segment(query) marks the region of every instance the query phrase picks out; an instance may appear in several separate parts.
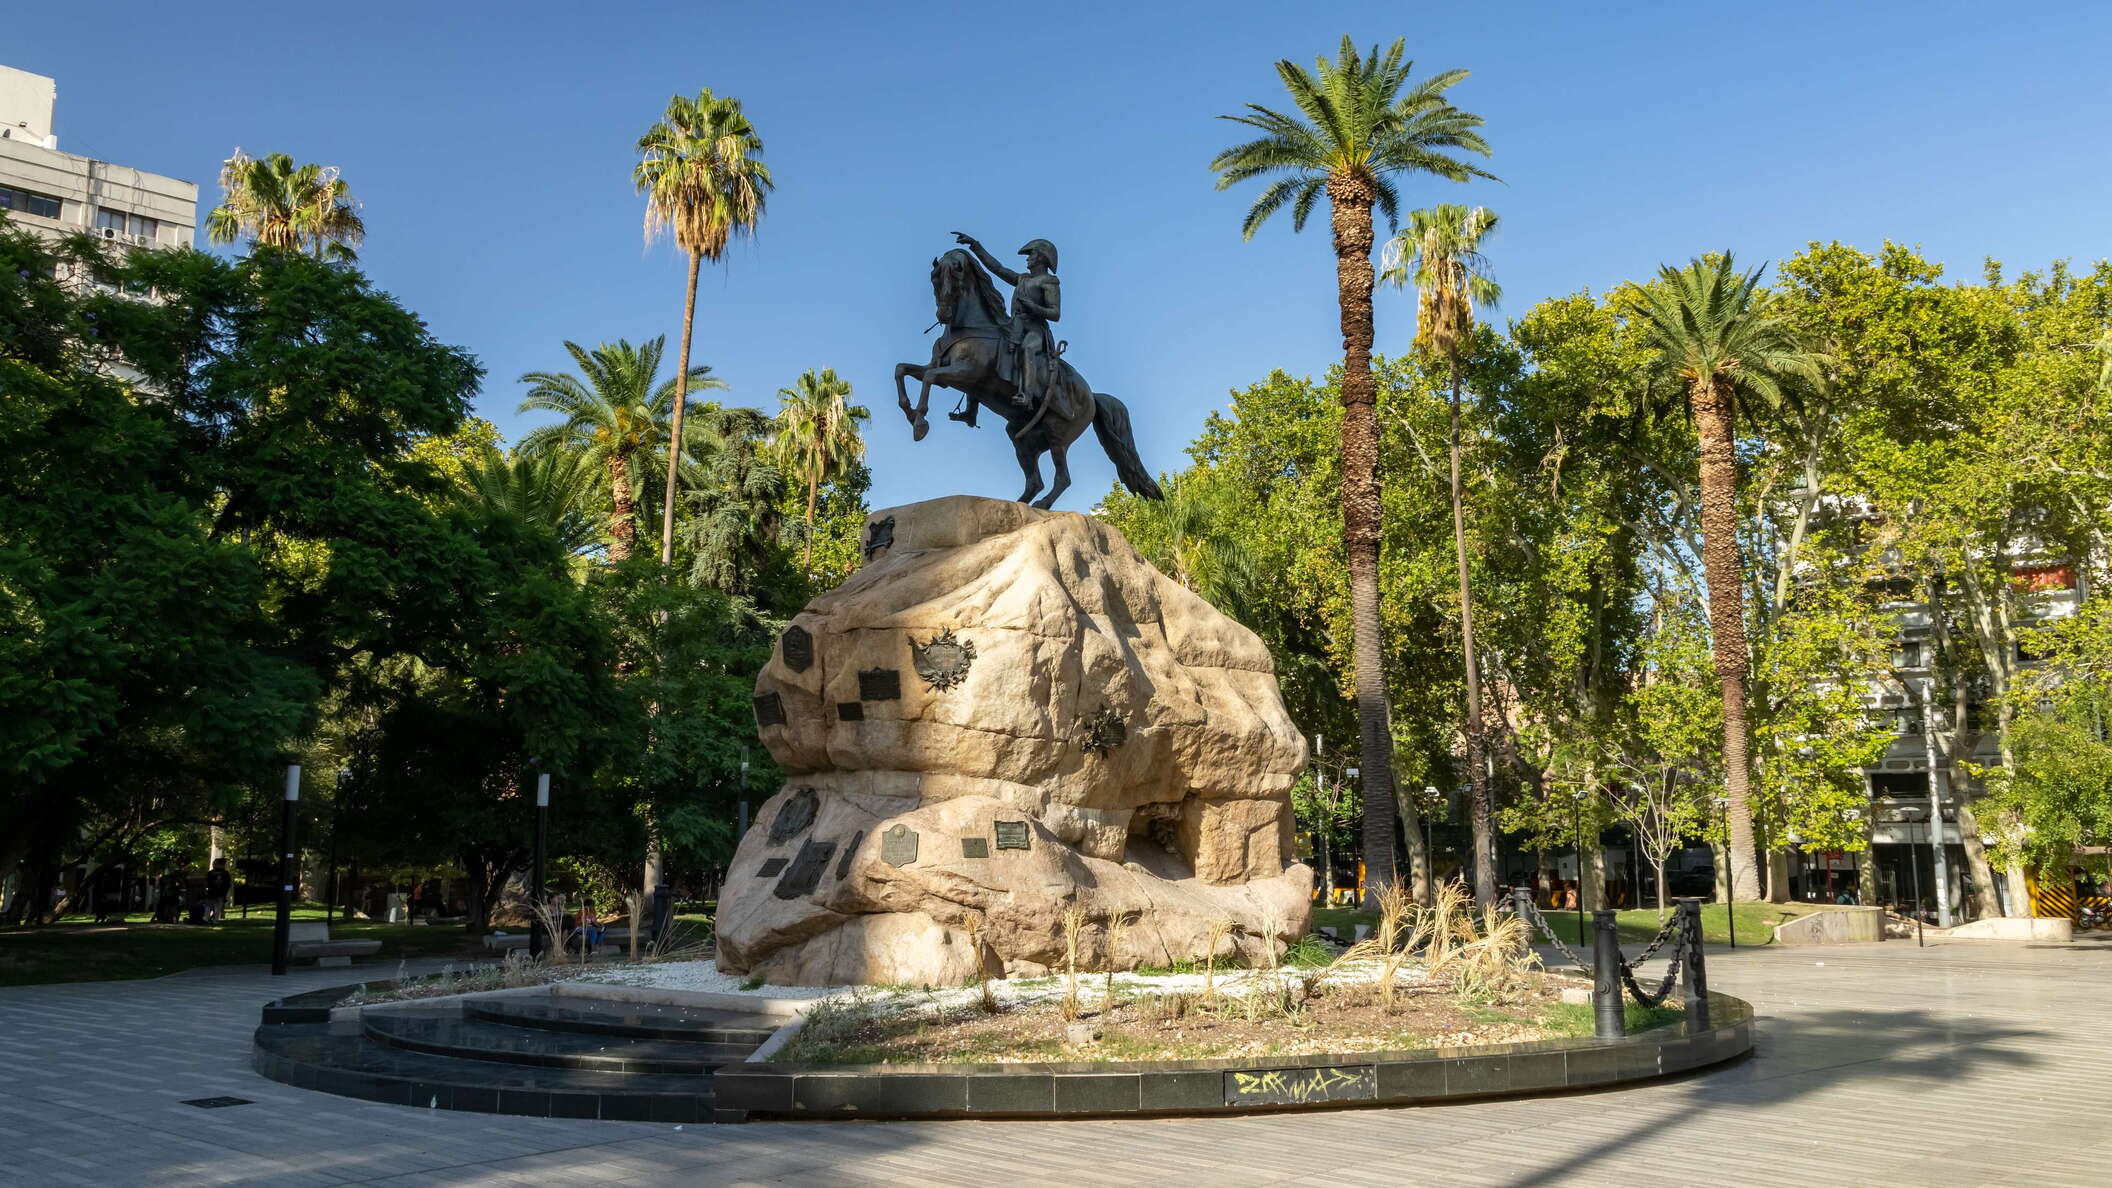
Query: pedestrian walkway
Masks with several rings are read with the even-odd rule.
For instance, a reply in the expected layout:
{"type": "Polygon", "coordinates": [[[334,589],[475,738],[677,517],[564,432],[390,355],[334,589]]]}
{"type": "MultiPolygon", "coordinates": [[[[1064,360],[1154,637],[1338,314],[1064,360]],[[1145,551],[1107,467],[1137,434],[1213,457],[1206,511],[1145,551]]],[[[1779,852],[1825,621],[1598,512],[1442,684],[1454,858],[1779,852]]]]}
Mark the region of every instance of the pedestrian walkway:
{"type": "Polygon", "coordinates": [[[2112,942],[2092,939],[2064,947],[1950,941],[1918,950],[1911,942],[1823,949],[1710,949],[1711,983],[1753,1002],[1761,1015],[1756,1056],[1725,1068],[1638,1089],[1405,1109],[1136,1121],[795,1124],[690,1127],[517,1118],[388,1107],[306,1092],[249,1073],[249,1037],[264,999],[344,980],[344,971],[306,971],[277,980],[258,970],[200,972],[152,981],[0,989],[0,1126],[11,1137],[0,1183],[38,1185],[218,1185],[911,1184],[1456,1185],[1881,1185],[2018,1184],[2041,1188],[2112,1183],[2112,942]],[[253,1104],[204,1110],[181,1102],[222,1095],[253,1104]]]}

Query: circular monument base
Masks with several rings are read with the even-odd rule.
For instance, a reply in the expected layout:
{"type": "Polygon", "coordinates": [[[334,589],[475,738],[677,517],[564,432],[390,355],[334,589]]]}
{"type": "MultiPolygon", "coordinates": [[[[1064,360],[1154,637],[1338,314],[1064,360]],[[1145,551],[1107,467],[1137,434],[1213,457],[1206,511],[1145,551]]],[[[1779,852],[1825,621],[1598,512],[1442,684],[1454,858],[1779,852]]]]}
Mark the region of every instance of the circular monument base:
{"type": "Polygon", "coordinates": [[[332,1007],[355,989],[348,986],[273,1002],[256,1033],[252,1067],[271,1080],[344,1096],[418,1107],[533,1116],[676,1122],[788,1119],[1032,1118],[1204,1114],[1437,1103],[1472,1098],[1596,1089],[1687,1072],[1743,1056],[1752,1049],[1751,1008],[1741,999],[1711,993],[1707,1028],[1682,1023],[1612,1039],[1579,1038],[1456,1048],[1229,1060],[840,1066],[781,1064],[751,1059],[787,1018],[718,1005],[582,997],[538,989],[367,1007],[332,1007]]]}

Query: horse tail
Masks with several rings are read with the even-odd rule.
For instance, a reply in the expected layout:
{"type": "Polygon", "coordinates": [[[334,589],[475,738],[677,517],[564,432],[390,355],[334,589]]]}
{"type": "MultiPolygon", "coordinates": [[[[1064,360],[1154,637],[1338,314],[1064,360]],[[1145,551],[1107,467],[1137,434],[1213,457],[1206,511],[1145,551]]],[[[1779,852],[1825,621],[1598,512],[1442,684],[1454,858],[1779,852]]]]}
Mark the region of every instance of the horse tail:
{"type": "Polygon", "coordinates": [[[1135,445],[1126,406],[1115,397],[1102,393],[1093,393],[1095,408],[1093,424],[1098,441],[1116,468],[1120,480],[1129,491],[1141,497],[1156,500],[1164,499],[1161,489],[1144,467],[1135,445]]]}

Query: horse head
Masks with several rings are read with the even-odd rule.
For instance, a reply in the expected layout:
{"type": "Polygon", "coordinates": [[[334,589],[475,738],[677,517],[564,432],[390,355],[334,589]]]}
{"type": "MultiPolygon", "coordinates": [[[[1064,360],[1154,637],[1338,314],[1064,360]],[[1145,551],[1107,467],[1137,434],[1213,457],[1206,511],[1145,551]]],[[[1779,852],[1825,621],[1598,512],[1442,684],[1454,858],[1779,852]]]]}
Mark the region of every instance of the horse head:
{"type": "Polygon", "coordinates": [[[935,303],[935,314],[938,319],[949,326],[953,324],[961,292],[961,264],[966,255],[959,249],[954,249],[933,260],[931,274],[935,303]]]}

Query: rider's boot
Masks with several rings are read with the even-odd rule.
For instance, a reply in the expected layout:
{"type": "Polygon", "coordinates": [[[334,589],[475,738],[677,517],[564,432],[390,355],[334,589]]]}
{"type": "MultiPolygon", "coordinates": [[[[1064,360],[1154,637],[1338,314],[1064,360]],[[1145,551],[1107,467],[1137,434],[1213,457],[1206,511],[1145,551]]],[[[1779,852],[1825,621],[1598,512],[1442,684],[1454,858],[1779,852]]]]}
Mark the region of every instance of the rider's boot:
{"type": "Polygon", "coordinates": [[[958,409],[950,411],[947,415],[951,419],[965,423],[970,428],[977,427],[976,415],[977,411],[977,404],[972,400],[967,403],[965,410],[958,409]]]}

